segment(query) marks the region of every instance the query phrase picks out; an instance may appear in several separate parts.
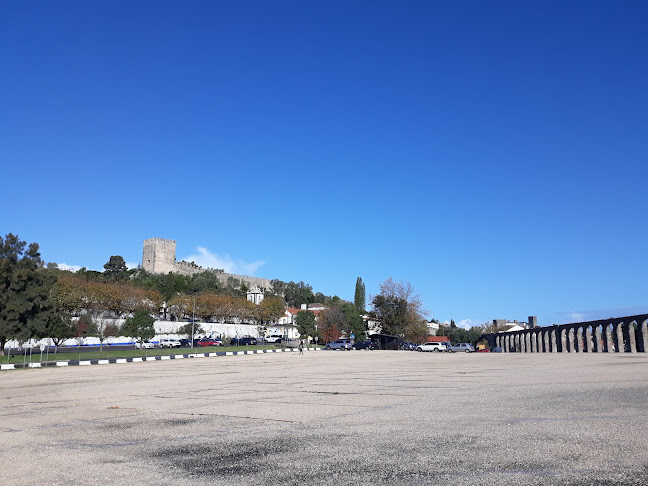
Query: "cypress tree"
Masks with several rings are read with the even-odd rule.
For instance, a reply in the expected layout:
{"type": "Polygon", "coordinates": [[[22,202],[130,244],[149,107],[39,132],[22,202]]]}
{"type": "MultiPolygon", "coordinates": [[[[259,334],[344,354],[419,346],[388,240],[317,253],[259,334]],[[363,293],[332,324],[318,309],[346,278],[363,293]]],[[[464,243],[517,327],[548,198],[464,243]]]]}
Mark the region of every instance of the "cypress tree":
{"type": "Polygon", "coordinates": [[[363,282],[361,277],[358,277],[356,282],[354,303],[359,310],[363,311],[365,310],[366,298],[365,284],[363,282]]]}

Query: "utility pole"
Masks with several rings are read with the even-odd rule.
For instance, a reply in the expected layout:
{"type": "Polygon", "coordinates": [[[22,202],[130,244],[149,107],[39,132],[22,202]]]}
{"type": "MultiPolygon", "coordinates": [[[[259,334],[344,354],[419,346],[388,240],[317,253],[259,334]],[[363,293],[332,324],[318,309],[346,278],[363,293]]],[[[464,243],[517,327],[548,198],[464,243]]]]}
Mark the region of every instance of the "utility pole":
{"type": "Polygon", "coordinates": [[[194,346],[194,339],[195,319],[195,294],[193,297],[193,310],[192,327],[191,344],[191,348],[195,347],[194,346]]]}

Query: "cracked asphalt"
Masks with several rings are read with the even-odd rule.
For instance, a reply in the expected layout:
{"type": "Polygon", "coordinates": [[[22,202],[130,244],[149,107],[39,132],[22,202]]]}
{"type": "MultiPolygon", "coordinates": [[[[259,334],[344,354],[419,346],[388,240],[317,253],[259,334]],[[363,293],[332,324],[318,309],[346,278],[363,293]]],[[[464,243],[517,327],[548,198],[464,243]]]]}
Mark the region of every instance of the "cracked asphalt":
{"type": "Polygon", "coordinates": [[[445,354],[398,351],[328,352],[282,353],[62,368],[30,369],[0,372],[0,484],[44,483],[50,485],[196,484],[327,485],[509,484],[514,485],[648,485],[648,354],[445,354]]]}

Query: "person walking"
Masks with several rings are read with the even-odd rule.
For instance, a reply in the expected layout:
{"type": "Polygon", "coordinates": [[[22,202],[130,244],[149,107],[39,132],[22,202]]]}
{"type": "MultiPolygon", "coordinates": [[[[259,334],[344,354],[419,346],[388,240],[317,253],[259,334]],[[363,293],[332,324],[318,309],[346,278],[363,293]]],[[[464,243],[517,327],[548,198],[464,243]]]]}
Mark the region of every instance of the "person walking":
{"type": "Polygon", "coordinates": [[[299,354],[300,355],[304,354],[303,353],[303,349],[304,345],[303,346],[303,341],[300,341],[298,346],[299,354]]]}

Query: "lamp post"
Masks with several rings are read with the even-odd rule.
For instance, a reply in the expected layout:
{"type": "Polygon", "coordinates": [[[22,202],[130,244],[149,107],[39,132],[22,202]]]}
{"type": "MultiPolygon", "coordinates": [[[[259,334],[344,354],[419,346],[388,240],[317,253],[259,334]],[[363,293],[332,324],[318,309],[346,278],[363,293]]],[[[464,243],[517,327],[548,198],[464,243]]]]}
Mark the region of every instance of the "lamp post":
{"type": "Polygon", "coordinates": [[[194,348],[194,338],[195,318],[195,294],[193,297],[193,310],[192,327],[191,344],[191,348],[194,348]]]}

